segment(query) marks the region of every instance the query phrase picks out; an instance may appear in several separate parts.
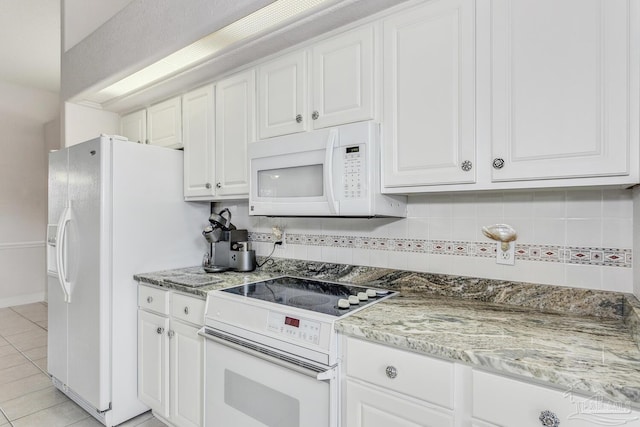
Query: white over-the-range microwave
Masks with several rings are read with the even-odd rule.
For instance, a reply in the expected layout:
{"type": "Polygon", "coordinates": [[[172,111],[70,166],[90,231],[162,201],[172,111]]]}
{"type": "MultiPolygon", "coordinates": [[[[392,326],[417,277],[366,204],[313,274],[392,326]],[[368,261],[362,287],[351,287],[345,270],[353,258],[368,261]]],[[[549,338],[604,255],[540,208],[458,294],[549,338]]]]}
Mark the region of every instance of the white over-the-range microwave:
{"type": "Polygon", "coordinates": [[[280,216],[359,217],[406,217],[406,196],[382,195],[380,179],[380,125],[373,122],[361,122],[336,127],[277,137],[251,144],[248,150],[250,177],[249,215],[280,216]]]}

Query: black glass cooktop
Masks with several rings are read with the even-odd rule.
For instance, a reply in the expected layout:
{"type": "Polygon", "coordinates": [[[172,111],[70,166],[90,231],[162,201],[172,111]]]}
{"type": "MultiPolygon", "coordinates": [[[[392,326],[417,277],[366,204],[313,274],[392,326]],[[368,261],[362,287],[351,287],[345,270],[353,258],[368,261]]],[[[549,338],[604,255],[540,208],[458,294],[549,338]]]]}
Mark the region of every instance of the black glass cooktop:
{"type": "Polygon", "coordinates": [[[375,289],[376,295],[370,297],[366,300],[359,300],[357,304],[350,304],[348,308],[338,308],[339,299],[348,299],[350,295],[356,297],[360,293],[366,293],[368,288],[360,286],[327,282],[318,280],[288,276],[283,276],[267,280],[223,289],[221,291],[246,297],[331,315],[339,317],[371,304],[395,293],[384,290],[375,289]]]}

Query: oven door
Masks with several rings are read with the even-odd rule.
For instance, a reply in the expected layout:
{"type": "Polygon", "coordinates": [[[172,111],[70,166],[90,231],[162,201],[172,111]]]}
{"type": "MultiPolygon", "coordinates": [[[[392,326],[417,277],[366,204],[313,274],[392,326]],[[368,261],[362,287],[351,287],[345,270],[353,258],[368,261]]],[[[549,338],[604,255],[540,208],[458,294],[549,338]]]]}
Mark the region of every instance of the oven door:
{"type": "Polygon", "coordinates": [[[337,384],[335,368],[316,366],[302,366],[297,364],[272,351],[235,338],[231,342],[221,334],[211,335],[212,331],[208,330],[203,335],[207,338],[206,347],[205,382],[205,418],[207,427],[225,427],[232,426],[255,427],[333,427],[337,424],[337,384]]]}

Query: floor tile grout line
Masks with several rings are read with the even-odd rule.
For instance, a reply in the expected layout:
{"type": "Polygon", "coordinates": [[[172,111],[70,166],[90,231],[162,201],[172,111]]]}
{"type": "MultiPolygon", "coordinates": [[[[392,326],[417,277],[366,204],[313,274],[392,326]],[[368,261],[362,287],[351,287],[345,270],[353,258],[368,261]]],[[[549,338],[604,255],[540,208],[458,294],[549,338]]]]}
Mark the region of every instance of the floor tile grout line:
{"type": "Polygon", "coordinates": [[[0,412],[5,418],[8,422],[11,427],[15,426],[13,424],[7,415],[4,411],[0,405],[0,412]]]}
{"type": "MultiPolygon", "coordinates": [[[[36,322],[17,311],[12,307],[8,307],[9,309],[18,315],[32,323],[38,327],[48,332],[48,328],[44,328],[44,327],[40,325],[36,322]]],[[[48,310],[48,305],[47,308],[48,310]]]]}

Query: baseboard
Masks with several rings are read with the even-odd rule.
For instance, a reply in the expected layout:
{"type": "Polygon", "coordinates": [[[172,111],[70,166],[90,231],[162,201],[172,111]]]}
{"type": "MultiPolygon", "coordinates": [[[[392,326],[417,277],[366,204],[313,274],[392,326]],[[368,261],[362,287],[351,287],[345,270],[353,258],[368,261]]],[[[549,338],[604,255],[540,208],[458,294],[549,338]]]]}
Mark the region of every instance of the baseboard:
{"type": "Polygon", "coordinates": [[[0,243],[0,250],[20,249],[31,248],[40,248],[45,246],[45,241],[28,241],[26,242],[0,243]]]}
{"type": "Polygon", "coordinates": [[[45,301],[45,292],[39,292],[35,293],[15,296],[6,298],[0,298],[0,308],[27,304],[45,301]]]}

